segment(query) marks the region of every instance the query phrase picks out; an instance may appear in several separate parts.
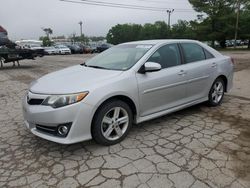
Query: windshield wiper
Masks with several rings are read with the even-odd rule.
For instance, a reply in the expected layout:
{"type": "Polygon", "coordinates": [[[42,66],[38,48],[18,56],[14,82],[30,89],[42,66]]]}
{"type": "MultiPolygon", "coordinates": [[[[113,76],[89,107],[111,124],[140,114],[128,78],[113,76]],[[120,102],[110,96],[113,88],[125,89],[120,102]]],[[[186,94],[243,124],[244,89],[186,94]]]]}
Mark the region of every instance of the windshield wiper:
{"type": "Polygon", "coordinates": [[[103,69],[107,69],[107,68],[99,66],[91,65],[86,65],[86,63],[82,63],[84,64],[80,64],[83,66],[92,68],[103,69]]]}

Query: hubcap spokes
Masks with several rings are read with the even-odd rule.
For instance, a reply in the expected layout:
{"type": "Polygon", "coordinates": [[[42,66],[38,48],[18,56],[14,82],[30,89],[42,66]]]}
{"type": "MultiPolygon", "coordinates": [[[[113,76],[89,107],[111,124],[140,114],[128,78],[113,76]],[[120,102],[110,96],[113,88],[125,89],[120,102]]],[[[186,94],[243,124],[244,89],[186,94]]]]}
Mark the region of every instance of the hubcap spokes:
{"type": "Polygon", "coordinates": [[[102,121],[101,130],[104,137],[109,140],[116,140],[120,138],[126,131],[128,127],[129,121],[129,117],[127,111],[121,107],[117,107],[113,108],[105,114],[105,115],[102,121]]]}
{"type": "Polygon", "coordinates": [[[215,83],[213,87],[212,98],[213,102],[218,103],[220,102],[223,96],[224,92],[223,84],[220,82],[216,82],[218,83],[215,83]]]}

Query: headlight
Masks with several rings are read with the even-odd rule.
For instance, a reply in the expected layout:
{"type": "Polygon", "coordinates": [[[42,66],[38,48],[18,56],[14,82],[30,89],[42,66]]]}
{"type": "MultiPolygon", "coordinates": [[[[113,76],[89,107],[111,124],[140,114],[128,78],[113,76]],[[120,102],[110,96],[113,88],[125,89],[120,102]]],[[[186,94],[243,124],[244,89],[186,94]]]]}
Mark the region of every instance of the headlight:
{"type": "Polygon", "coordinates": [[[50,106],[54,108],[57,108],[72,104],[79,102],[85,98],[88,94],[88,92],[84,92],[82,93],[73,94],[67,95],[53,95],[46,98],[42,104],[43,105],[50,106]]]}

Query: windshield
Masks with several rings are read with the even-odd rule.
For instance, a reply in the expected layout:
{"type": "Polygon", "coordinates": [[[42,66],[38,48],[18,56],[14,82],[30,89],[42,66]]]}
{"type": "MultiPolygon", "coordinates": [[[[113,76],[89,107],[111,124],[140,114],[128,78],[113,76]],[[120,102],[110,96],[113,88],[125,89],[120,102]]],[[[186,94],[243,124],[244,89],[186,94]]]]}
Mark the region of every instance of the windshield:
{"type": "Polygon", "coordinates": [[[88,61],[87,61],[85,65],[91,67],[97,67],[105,69],[117,70],[121,70],[123,71],[127,70],[137,63],[138,60],[142,58],[145,54],[152,46],[152,45],[129,44],[123,44],[125,45],[121,45],[113,47],[98,55],[88,61]]]}

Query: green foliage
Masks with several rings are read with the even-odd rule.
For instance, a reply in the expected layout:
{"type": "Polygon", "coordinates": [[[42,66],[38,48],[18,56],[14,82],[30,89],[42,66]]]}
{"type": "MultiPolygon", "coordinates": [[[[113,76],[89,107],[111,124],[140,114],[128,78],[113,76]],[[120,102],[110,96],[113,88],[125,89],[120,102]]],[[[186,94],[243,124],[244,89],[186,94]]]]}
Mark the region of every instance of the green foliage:
{"type": "Polygon", "coordinates": [[[239,28],[239,34],[242,39],[250,39],[250,2],[248,1],[246,1],[243,8],[241,14],[240,12],[239,28]]]}
{"type": "MultiPolygon", "coordinates": [[[[203,41],[211,41],[213,46],[215,44],[215,40],[219,42],[221,47],[225,47],[226,40],[230,40],[234,39],[235,33],[236,18],[237,6],[238,1],[234,0],[189,0],[190,3],[196,11],[200,13],[197,20],[194,20],[189,22],[180,20],[170,28],[165,22],[159,21],[152,24],[148,23],[143,25],[135,24],[119,24],[115,26],[110,29],[107,35],[107,41],[113,44],[117,44],[130,41],[149,39],[166,39],[170,38],[177,39],[195,39],[203,41]]],[[[240,13],[239,22],[238,39],[250,39],[250,0],[239,0],[241,9],[240,13]]],[[[250,43],[249,46],[250,49],[250,43]]]]}
{"type": "Polygon", "coordinates": [[[170,30],[166,23],[164,22],[159,21],[152,24],[148,23],[142,26],[143,25],[135,24],[122,24],[124,25],[119,24],[115,26],[110,29],[107,35],[107,40],[108,42],[113,44],[117,44],[125,42],[132,41],[148,39],[161,39],[170,38],[170,30]]]}
{"type": "Polygon", "coordinates": [[[130,41],[134,41],[139,40],[142,28],[142,26],[137,24],[122,24],[124,25],[118,24],[110,29],[106,37],[108,42],[113,44],[117,44],[130,41]]]}
{"type": "Polygon", "coordinates": [[[193,30],[193,28],[191,24],[193,22],[182,21],[184,20],[179,20],[177,23],[172,26],[171,33],[171,38],[178,39],[195,39],[197,38],[193,30]]]}
{"type": "Polygon", "coordinates": [[[220,42],[222,47],[224,47],[223,42],[225,45],[225,40],[228,39],[232,39],[234,35],[235,23],[236,18],[235,9],[235,1],[233,0],[199,0],[189,0],[189,1],[193,7],[197,12],[205,13],[206,14],[206,18],[200,23],[196,23],[195,28],[195,33],[197,34],[197,38],[201,40],[201,39],[206,40],[213,41],[213,45],[215,40],[216,40],[220,42]]]}
{"type": "Polygon", "coordinates": [[[53,41],[51,41],[47,36],[45,37],[40,37],[39,40],[41,40],[43,42],[43,46],[52,46],[53,45],[53,41]]]}

